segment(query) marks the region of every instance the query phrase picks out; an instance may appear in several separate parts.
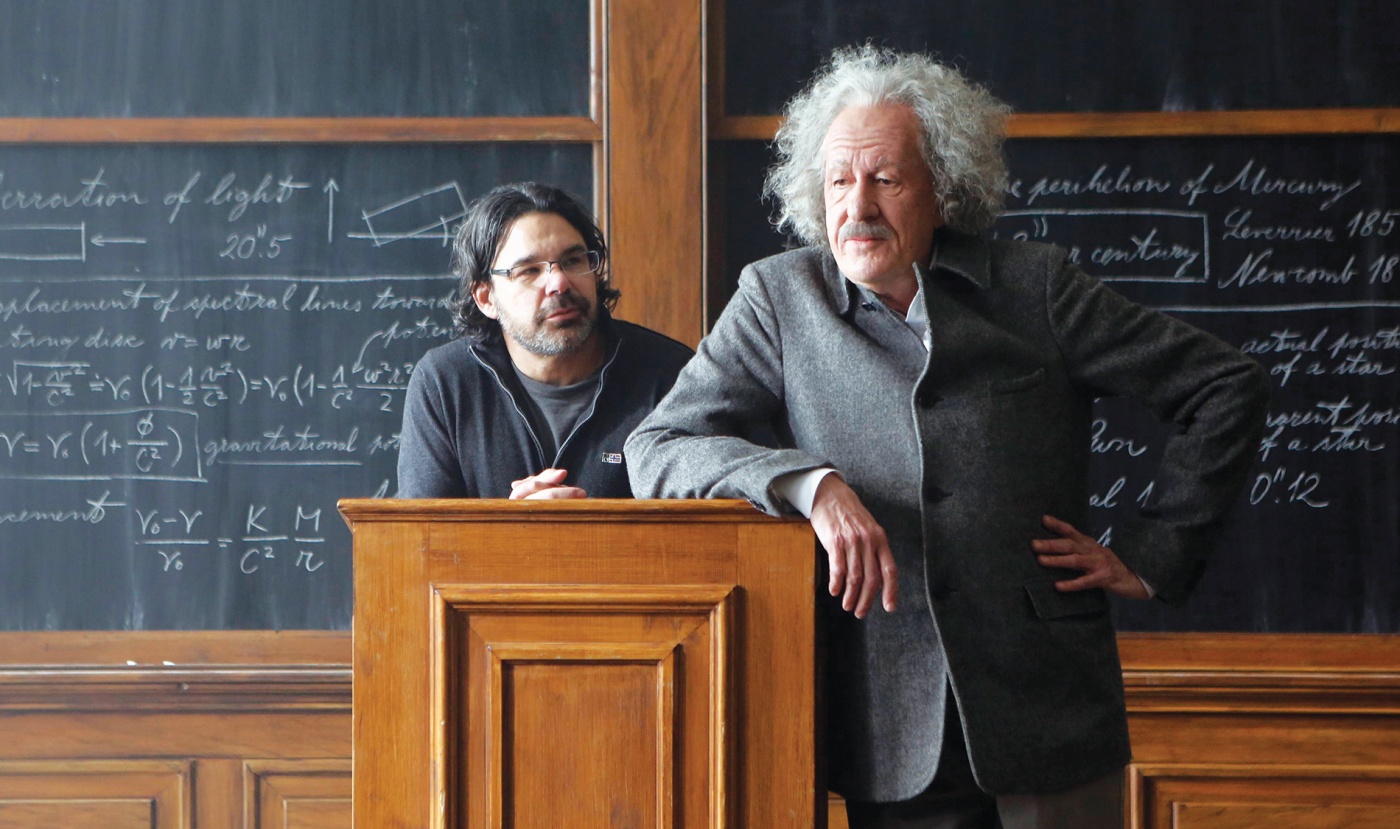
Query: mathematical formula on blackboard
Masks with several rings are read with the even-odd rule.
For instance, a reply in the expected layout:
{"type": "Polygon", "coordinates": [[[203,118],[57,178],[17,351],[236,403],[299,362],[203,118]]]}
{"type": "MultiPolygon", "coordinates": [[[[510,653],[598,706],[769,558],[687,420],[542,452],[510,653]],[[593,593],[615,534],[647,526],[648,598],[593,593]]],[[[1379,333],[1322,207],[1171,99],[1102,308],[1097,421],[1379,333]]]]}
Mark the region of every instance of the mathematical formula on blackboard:
{"type": "Polygon", "coordinates": [[[453,336],[448,307],[457,286],[449,271],[450,237],[472,197],[501,180],[554,174],[583,193],[592,185],[587,147],[522,147],[507,162],[491,147],[205,147],[18,147],[0,151],[0,492],[0,571],[5,575],[0,627],[343,627],[349,624],[350,538],[334,507],[339,497],[392,496],[404,389],[419,356],[453,336]]]}

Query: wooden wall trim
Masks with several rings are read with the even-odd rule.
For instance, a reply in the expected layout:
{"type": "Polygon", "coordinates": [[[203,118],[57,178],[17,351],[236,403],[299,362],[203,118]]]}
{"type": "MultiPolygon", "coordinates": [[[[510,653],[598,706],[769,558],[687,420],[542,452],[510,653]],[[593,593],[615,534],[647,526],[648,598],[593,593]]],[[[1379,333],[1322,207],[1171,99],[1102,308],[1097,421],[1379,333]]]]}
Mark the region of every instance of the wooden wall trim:
{"type": "Polygon", "coordinates": [[[277,631],[257,630],[205,630],[195,631],[0,631],[0,669],[63,667],[166,667],[166,661],[178,667],[243,666],[314,666],[349,667],[352,658],[350,631],[314,630],[277,631]]]}
{"type": "MultiPolygon", "coordinates": [[[[1029,138],[1199,137],[1241,135],[1381,134],[1400,132],[1400,108],[1374,108],[1370,109],[1264,110],[1175,112],[1076,113],[1016,113],[1008,121],[1008,138],[1029,138]]],[[[725,140],[772,140],[782,120],[779,115],[727,116],[716,118],[710,126],[710,137],[725,140]]]]}
{"type": "Polygon", "coordinates": [[[1229,672],[1246,671],[1326,673],[1331,672],[1380,673],[1400,671],[1400,634],[1281,634],[1259,633],[1124,633],[1117,635],[1125,674],[1131,677],[1148,672],[1201,671],[1229,672]]]}
{"type": "Polygon", "coordinates": [[[309,710],[350,712],[351,701],[351,638],[348,632],[318,631],[80,632],[0,632],[0,714],[128,710],[192,711],[309,710]]]}
{"type": "Polygon", "coordinates": [[[0,118],[0,144],[31,143],[291,143],[433,142],[446,143],[507,142],[523,141],[594,142],[602,141],[602,125],[589,117],[545,117],[384,118],[380,117],[340,118],[0,118]]]}
{"type": "MultiPolygon", "coordinates": [[[[351,634],[345,631],[69,631],[0,633],[0,710],[111,708],[113,704],[142,707],[305,706],[349,709],[351,634]]],[[[1311,711],[1400,714],[1400,635],[1355,634],[1125,633],[1118,635],[1129,711],[1311,711]]]]}
{"type": "Polygon", "coordinates": [[[1232,712],[1400,714],[1400,635],[1249,634],[1124,634],[1119,639],[1129,712],[1232,712]]]}
{"type": "Polygon", "coordinates": [[[19,668],[0,670],[0,713],[108,710],[145,711],[189,711],[314,709],[351,711],[350,668],[287,668],[227,669],[216,666],[183,668],[39,669],[19,668]]]}

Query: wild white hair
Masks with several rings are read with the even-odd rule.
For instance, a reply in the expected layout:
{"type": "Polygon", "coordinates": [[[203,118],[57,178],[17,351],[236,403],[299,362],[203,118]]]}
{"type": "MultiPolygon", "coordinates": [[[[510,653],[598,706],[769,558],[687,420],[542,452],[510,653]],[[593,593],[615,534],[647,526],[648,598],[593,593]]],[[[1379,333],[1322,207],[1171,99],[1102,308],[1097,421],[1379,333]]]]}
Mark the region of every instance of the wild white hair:
{"type": "Polygon", "coordinates": [[[973,234],[990,227],[1001,211],[1008,176],[1002,149],[1009,106],[955,70],[923,54],[907,54],[868,45],[838,49],[808,87],[788,102],[784,113],[786,121],[774,138],[778,161],[769,171],[762,192],[778,201],[777,226],[790,230],[808,244],[824,243],[823,144],[831,124],[846,107],[900,104],[910,107],[921,125],[921,151],[931,173],[939,211],[950,229],[973,234]]]}

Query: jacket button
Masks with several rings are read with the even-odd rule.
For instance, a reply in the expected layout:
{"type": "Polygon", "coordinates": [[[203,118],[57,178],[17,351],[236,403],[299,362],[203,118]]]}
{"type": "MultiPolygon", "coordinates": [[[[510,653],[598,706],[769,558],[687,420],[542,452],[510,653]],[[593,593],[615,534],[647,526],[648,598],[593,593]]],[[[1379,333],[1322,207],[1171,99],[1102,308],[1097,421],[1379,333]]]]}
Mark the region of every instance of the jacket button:
{"type": "Polygon", "coordinates": [[[931,503],[938,503],[948,498],[952,494],[930,483],[925,485],[924,490],[924,496],[927,501],[931,503]]]}
{"type": "Polygon", "coordinates": [[[917,394],[917,403],[921,408],[926,409],[932,408],[940,402],[940,398],[929,388],[922,388],[917,394]]]}

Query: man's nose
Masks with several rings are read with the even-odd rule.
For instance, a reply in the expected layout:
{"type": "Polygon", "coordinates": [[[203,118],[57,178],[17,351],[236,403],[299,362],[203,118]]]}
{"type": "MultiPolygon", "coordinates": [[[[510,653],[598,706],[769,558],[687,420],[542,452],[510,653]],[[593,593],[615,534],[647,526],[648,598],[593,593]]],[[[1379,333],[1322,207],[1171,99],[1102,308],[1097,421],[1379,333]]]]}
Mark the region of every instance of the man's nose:
{"type": "Polygon", "coordinates": [[[548,294],[564,293],[569,287],[569,278],[564,272],[561,265],[557,262],[548,262],[546,266],[546,270],[542,278],[544,291],[548,294]]]}
{"type": "Polygon", "coordinates": [[[859,181],[849,190],[847,211],[850,219],[864,220],[878,215],[878,206],[873,197],[873,184],[863,181],[859,181]]]}

